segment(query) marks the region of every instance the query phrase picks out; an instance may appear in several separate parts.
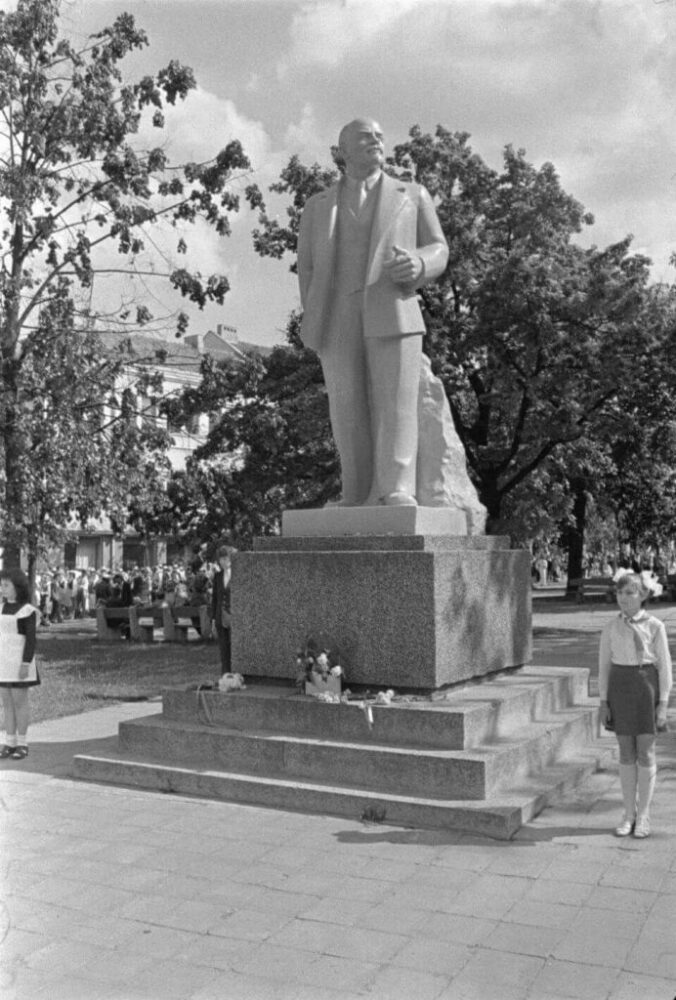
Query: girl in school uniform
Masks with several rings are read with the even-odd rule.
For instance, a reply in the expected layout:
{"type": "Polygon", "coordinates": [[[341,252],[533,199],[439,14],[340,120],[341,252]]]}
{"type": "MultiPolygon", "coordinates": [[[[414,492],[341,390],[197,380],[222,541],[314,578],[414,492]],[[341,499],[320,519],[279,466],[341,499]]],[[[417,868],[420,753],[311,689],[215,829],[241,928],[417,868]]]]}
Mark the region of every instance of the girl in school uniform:
{"type": "Polygon", "coordinates": [[[22,572],[13,570],[0,571],[0,599],[3,603],[0,612],[0,695],[2,700],[6,733],[6,742],[0,750],[0,759],[24,760],[28,755],[27,733],[29,720],[28,692],[30,687],[40,684],[35,658],[36,632],[39,612],[30,602],[30,588],[28,579],[22,572]]]}
{"type": "Polygon", "coordinates": [[[614,832],[620,838],[632,834],[637,838],[646,838],[650,832],[649,810],[656,778],[655,733],[666,728],[667,708],[672,682],[672,666],[664,623],[644,610],[644,606],[650,595],[659,596],[662,587],[649,572],[638,573],[622,570],[616,577],[616,594],[620,614],[607,623],[602,632],[599,655],[599,694],[601,701],[601,722],[605,727],[614,729],[619,745],[619,770],[624,809],[623,819],[614,832]]]}

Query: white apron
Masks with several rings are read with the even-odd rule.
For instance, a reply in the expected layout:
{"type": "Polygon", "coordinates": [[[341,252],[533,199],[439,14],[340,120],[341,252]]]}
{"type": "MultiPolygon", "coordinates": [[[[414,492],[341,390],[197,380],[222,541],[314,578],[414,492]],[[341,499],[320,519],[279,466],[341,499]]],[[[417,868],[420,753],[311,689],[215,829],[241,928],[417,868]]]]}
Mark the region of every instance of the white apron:
{"type": "Polygon", "coordinates": [[[27,676],[19,678],[19,670],[22,663],[26,637],[18,632],[18,620],[27,617],[37,611],[31,604],[25,604],[14,614],[8,614],[0,613],[0,683],[16,683],[21,684],[34,683],[38,680],[35,656],[30,664],[27,676]]]}

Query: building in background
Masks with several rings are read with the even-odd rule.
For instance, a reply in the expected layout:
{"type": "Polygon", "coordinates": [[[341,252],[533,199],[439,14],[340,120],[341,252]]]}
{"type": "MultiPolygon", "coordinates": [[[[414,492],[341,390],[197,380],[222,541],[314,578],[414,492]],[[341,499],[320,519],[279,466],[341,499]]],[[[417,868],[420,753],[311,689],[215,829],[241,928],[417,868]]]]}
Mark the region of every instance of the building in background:
{"type": "MultiPolygon", "coordinates": [[[[216,360],[243,359],[249,352],[265,353],[267,349],[239,340],[236,328],[219,324],[214,332],[187,335],[180,340],[166,340],[144,334],[134,334],[132,341],[139,358],[139,365],[148,365],[146,359],[154,356],[158,348],[165,354],[163,362],[153,362],[153,368],[161,375],[163,399],[178,394],[190,386],[198,386],[201,380],[200,369],[203,356],[210,355],[216,360]]],[[[159,537],[145,540],[129,528],[122,537],[114,533],[107,518],[88,523],[87,528],[73,527],[70,540],[65,543],[62,552],[51,551],[48,561],[50,565],[81,569],[124,567],[163,564],[185,553],[173,538],[159,537]]],[[[167,454],[172,470],[181,471],[185,469],[187,458],[205,441],[209,431],[209,414],[199,414],[186,425],[168,427],[173,442],[167,454]]],[[[148,400],[139,395],[136,400],[140,419],[164,420],[149,404],[148,400]]],[[[125,384],[120,386],[120,392],[134,393],[134,371],[132,366],[125,384]]],[[[119,341],[119,334],[103,335],[104,342],[108,338],[112,347],[119,341]]]]}

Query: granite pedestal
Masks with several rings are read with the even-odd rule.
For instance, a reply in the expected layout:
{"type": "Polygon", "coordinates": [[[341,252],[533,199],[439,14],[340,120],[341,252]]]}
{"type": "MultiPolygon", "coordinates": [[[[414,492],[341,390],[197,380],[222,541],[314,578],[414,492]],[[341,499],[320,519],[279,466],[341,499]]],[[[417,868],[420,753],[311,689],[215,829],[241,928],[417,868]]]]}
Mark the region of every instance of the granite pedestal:
{"type": "MultiPolygon", "coordinates": [[[[528,663],[531,658],[531,614],[530,561],[527,551],[511,550],[505,537],[434,534],[435,524],[445,527],[444,510],[401,508],[385,515],[409,533],[373,535],[349,534],[349,513],[337,508],[332,517],[344,530],[333,535],[299,534],[257,539],[254,551],[238,553],[232,563],[233,669],[247,676],[288,679],[296,674],[296,652],[309,636],[332,650],[346,671],[348,685],[417,690],[432,690],[528,663]],[[417,533],[423,523],[429,534],[417,533]]],[[[327,511],[321,511],[309,523],[326,523],[327,511]]]]}

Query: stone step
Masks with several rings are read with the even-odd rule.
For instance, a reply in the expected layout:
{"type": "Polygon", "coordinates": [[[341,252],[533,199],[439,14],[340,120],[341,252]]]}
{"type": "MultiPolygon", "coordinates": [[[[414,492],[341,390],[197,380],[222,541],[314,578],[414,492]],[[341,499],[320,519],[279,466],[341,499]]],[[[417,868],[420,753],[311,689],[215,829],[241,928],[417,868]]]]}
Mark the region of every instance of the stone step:
{"type": "Polygon", "coordinates": [[[467,832],[499,839],[508,839],[559,795],[571,790],[605,762],[611,751],[600,746],[581,748],[575,755],[543,769],[537,777],[524,779],[513,788],[487,802],[472,800],[444,800],[411,795],[385,794],[330,785],[325,782],[308,782],[170,765],[160,761],[140,761],[124,755],[109,758],[81,755],[74,758],[74,776],[84,780],[111,783],[146,789],[308,813],[324,814],[424,829],[441,828],[467,832]]]}
{"type": "Polygon", "coordinates": [[[172,764],[222,769],[243,774],[272,776],[291,780],[322,781],[396,794],[415,794],[423,788],[427,797],[482,800],[529,774],[534,774],[575,748],[592,742],[597,714],[596,708],[564,708],[524,727],[519,733],[465,750],[393,746],[382,743],[351,742],[266,732],[243,732],[205,723],[173,721],[157,715],[121,723],[118,737],[122,751],[143,760],[149,757],[172,764]]]}
{"type": "Polygon", "coordinates": [[[290,686],[256,684],[244,690],[222,694],[218,692],[169,690],[164,693],[163,716],[173,721],[198,722],[205,719],[232,730],[274,732],[303,736],[315,736],[342,741],[463,750],[517,733],[532,722],[565,707],[587,704],[588,671],[574,668],[548,668],[529,666],[496,678],[435,694],[432,700],[395,701],[388,706],[371,704],[372,725],[368,723],[360,701],[334,705],[299,694],[290,686]]]}

